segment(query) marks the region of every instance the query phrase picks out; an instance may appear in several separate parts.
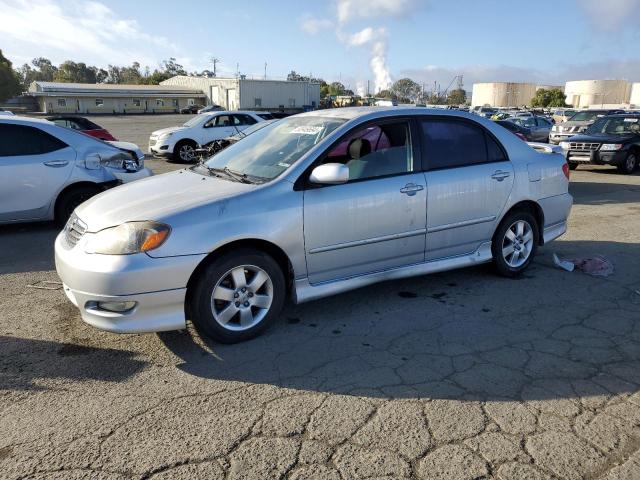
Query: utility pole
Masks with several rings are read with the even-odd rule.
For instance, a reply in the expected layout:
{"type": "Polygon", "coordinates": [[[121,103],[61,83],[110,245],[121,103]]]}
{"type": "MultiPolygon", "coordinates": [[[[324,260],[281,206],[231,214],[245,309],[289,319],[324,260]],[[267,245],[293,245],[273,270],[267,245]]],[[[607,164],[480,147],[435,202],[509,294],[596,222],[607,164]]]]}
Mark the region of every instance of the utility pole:
{"type": "Polygon", "coordinates": [[[267,63],[265,60],[264,67],[264,80],[268,79],[267,78],[267,63]]]}
{"type": "Polygon", "coordinates": [[[219,59],[216,57],[212,57],[211,56],[210,61],[213,65],[213,77],[216,77],[216,64],[219,63],[219,59]]]}

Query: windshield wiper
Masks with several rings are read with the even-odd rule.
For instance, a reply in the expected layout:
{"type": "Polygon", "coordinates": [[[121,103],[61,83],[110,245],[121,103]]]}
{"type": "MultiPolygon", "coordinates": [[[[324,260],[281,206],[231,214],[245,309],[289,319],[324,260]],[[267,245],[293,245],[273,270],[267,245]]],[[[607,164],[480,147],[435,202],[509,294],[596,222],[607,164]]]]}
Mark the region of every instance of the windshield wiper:
{"type": "Polygon", "coordinates": [[[227,174],[229,176],[240,182],[245,183],[253,184],[254,182],[247,177],[249,176],[245,173],[242,173],[234,171],[225,166],[223,170],[223,172],[227,174]]]}

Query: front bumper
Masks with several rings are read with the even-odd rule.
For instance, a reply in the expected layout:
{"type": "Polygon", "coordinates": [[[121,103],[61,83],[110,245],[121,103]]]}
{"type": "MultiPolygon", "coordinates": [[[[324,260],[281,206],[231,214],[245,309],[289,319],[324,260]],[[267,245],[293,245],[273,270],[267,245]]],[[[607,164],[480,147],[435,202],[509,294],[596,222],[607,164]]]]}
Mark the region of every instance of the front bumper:
{"type": "Polygon", "coordinates": [[[596,150],[590,151],[568,150],[565,154],[568,163],[601,165],[612,165],[616,166],[622,164],[626,158],[627,152],[625,151],[602,151],[596,150]]]}
{"type": "Polygon", "coordinates": [[[114,177],[119,180],[119,183],[127,183],[144,178],[154,175],[150,169],[146,167],[134,172],[124,171],[111,171],[114,177]]]}
{"type": "Polygon", "coordinates": [[[159,142],[157,139],[151,138],[149,144],[148,149],[149,153],[155,156],[165,157],[169,157],[172,155],[174,146],[165,140],[159,142]]]}
{"type": "Polygon", "coordinates": [[[573,136],[577,135],[579,133],[565,133],[551,132],[549,136],[549,142],[557,145],[558,144],[562,141],[564,141],[573,136]]]}
{"type": "Polygon", "coordinates": [[[90,233],[86,233],[73,248],[68,245],[63,231],[58,236],[55,243],[55,261],[58,274],[63,283],[65,294],[78,307],[83,321],[100,329],[118,333],[131,333],[154,332],[181,329],[185,327],[184,303],[186,294],[186,286],[189,278],[204,255],[157,258],[152,258],[145,254],[125,255],[102,255],[85,253],[84,248],[90,233]],[[136,302],[135,307],[127,312],[115,312],[97,308],[98,302],[123,302],[125,301],[136,302]]]}

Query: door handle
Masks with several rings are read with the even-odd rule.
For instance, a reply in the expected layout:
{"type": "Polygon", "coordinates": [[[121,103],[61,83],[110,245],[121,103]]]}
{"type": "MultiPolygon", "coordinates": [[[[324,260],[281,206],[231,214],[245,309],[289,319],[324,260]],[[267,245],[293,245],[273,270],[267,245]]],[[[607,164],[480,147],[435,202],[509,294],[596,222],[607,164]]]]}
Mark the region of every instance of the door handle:
{"type": "Polygon", "coordinates": [[[57,160],[55,161],[49,161],[42,163],[46,166],[57,168],[62,167],[68,165],[69,162],[64,160],[57,160]]]}
{"type": "Polygon", "coordinates": [[[501,182],[506,178],[510,177],[510,173],[505,171],[498,170],[491,175],[491,178],[500,182],[501,182]]]}
{"type": "Polygon", "coordinates": [[[400,192],[407,195],[412,196],[416,194],[419,191],[423,190],[425,188],[421,185],[412,183],[409,183],[399,190],[401,191],[400,192]]]}

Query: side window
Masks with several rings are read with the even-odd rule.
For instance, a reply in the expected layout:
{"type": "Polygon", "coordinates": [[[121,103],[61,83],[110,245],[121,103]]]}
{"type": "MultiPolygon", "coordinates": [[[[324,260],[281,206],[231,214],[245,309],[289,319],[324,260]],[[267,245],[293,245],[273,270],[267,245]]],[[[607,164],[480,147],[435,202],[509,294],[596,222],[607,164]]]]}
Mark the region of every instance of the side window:
{"type": "Polygon", "coordinates": [[[413,157],[411,144],[409,124],[405,122],[398,122],[367,126],[352,133],[329,151],[324,163],[344,163],[349,169],[349,180],[359,180],[413,172],[413,157]]]}
{"type": "Polygon", "coordinates": [[[494,138],[489,135],[490,134],[485,133],[486,142],[487,146],[487,156],[488,162],[500,162],[508,160],[505,154],[504,150],[494,138]]]}
{"type": "Polygon", "coordinates": [[[538,121],[538,125],[544,127],[549,127],[550,125],[550,124],[546,119],[538,118],[537,121],[538,121]]]}
{"type": "Polygon", "coordinates": [[[230,115],[220,115],[216,117],[215,118],[215,126],[231,126],[235,123],[230,115]]]}
{"type": "Polygon", "coordinates": [[[423,153],[428,162],[430,170],[461,167],[487,162],[487,151],[484,131],[479,127],[467,122],[444,119],[430,119],[421,121],[421,128],[423,136],[423,153]]]}
{"type": "Polygon", "coordinates": [[[23,125],[14,125],[0,124],[0,157],[9,156],[39,155],[48,153],[62,149],[67,146],[64,142],[37,128],[23,125]]]}

